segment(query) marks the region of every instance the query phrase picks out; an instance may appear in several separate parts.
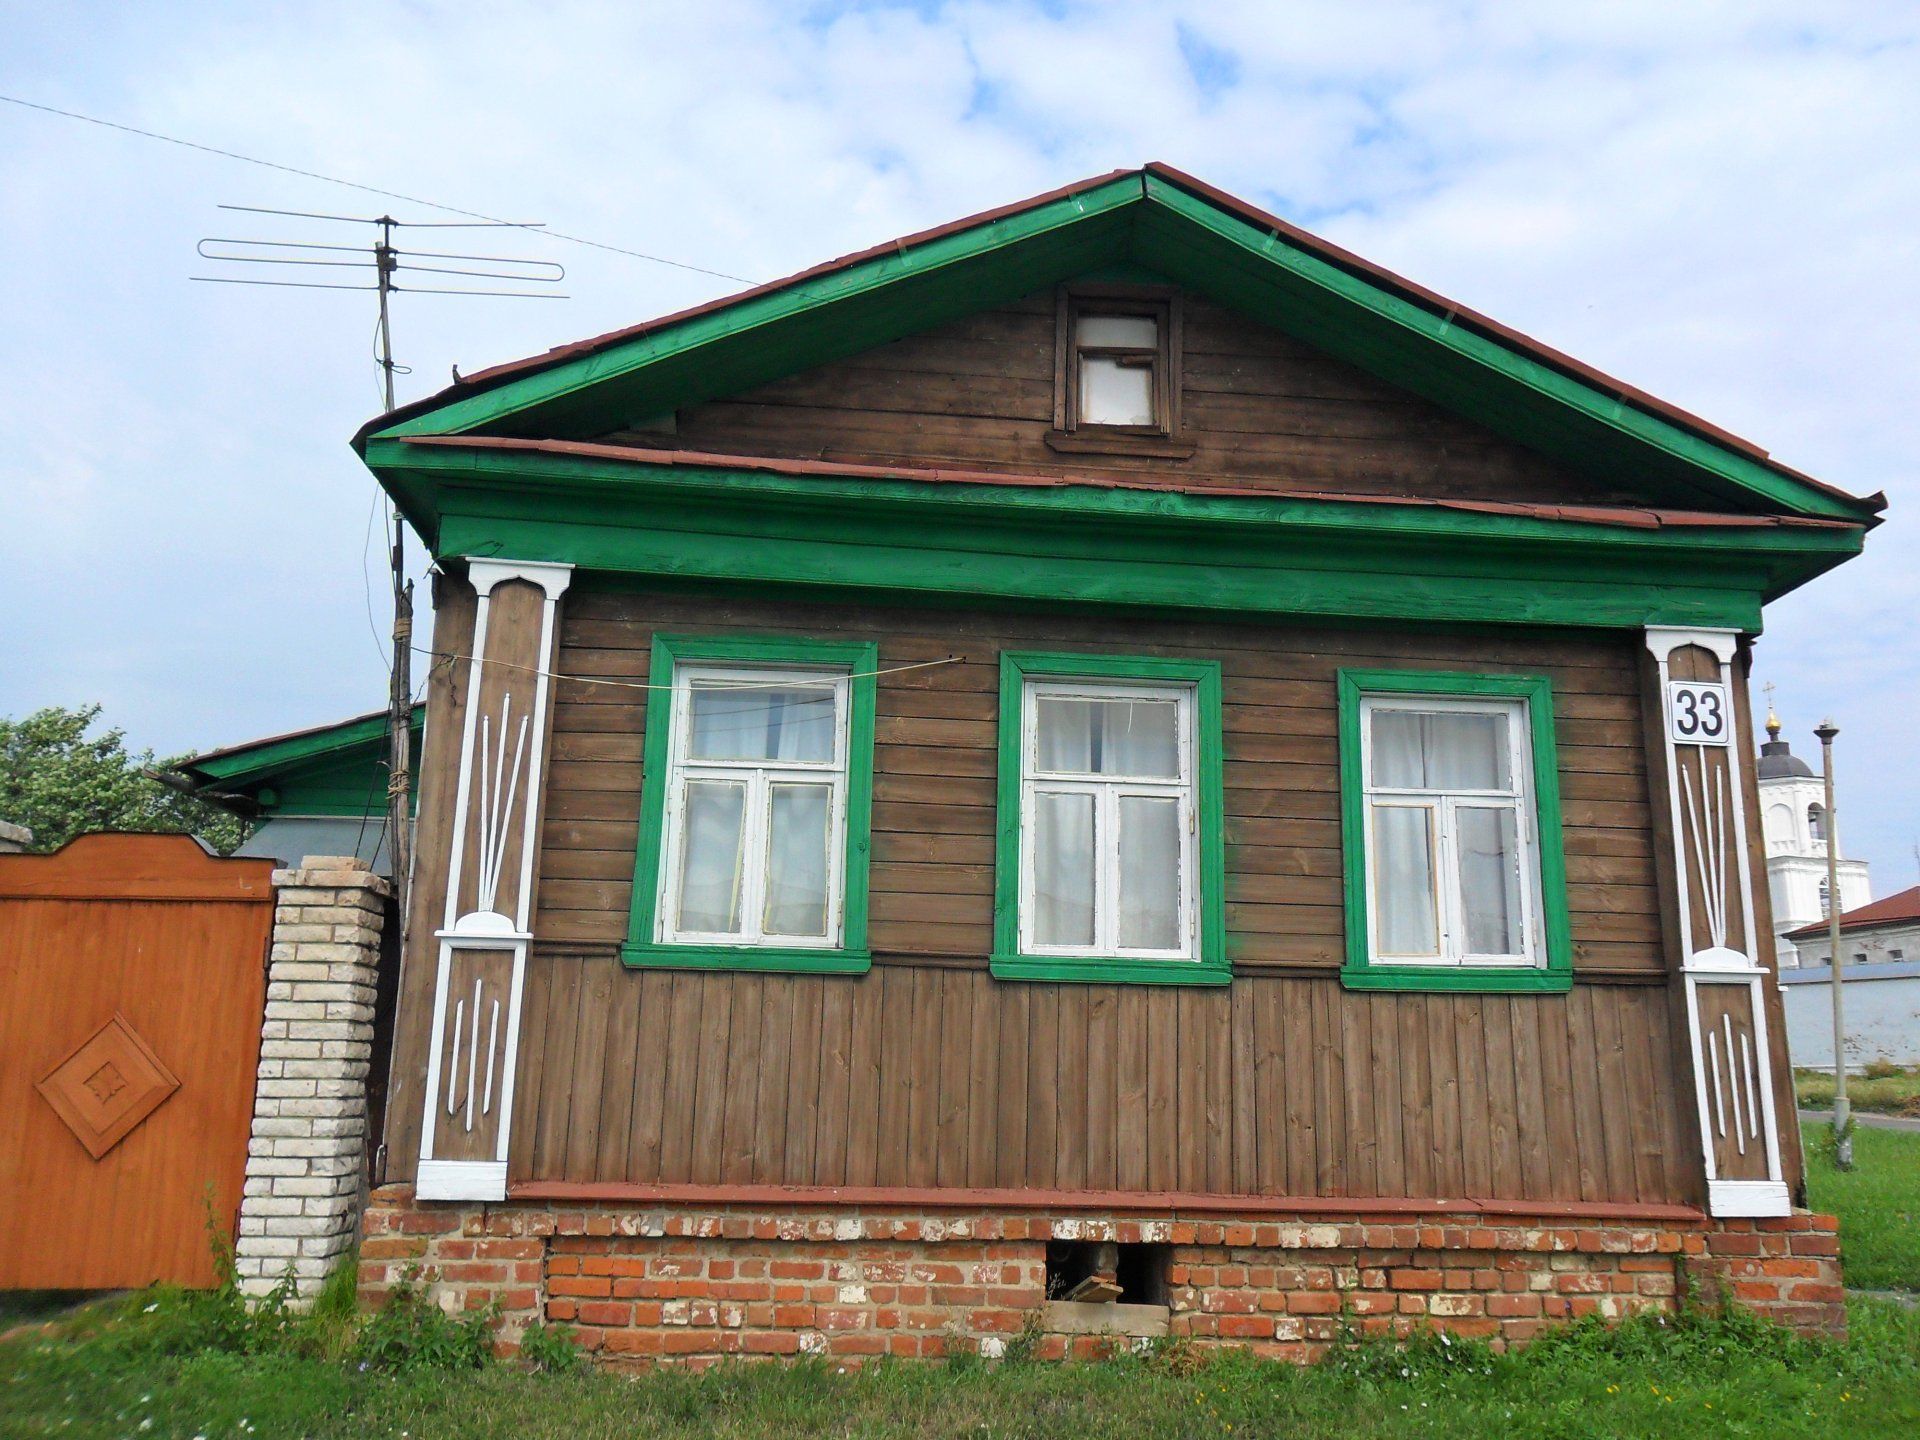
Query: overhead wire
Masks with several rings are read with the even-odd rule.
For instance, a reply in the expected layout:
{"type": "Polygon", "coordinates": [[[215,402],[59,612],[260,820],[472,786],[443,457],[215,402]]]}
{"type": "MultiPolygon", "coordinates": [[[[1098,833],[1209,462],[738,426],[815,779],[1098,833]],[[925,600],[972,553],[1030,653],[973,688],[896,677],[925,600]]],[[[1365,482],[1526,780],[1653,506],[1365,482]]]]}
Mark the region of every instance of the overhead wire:
{"type": "Polygon", "coordinates": [[[508,221],[480,212],[172,136],[158,132],[0,93],[1,102],[285,173],[487,222],[492,225],[521,229],[568,242],[742,284],[753,284],[748,278],[683,261],[561,232],[539,225],[508,221]]]}
{"type": "MultiPolygon", "coordinates": [[[[463,661],[512,669],[552,680],[648,691],[673,690],[673,686],[605,677],[565,674],[537,666],[415,646],[413,651],[448,664],[463,661]]],[[[963,662],[964,656],[950,655],[941,659],[909,663],[860,672],[831,672],[831,679],[864,679],[963,662]]],[[[784,679],[761,681],[729,681],[713,685],[714,689],[736,690],[789,689],[796,683],[792,676],[784,679]]]]}

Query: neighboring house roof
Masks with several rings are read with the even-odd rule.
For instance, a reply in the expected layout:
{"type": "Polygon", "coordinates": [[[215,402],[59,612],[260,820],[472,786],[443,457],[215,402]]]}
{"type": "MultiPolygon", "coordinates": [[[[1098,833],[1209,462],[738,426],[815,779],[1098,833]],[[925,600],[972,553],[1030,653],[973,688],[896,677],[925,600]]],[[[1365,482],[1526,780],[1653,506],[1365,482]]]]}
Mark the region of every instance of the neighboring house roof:
{"type": "MultiPolygon", "coordinates": [[[[340,722],[256,740],[190,757],[173,767],[208,801],[248,817],[288,815],[358,817],[385,812],[388,768],[387,711],[381,710],[340,722]]],[[[412,718],[413,753],[418,756],[424,725],[424,705],[415,705],[412,718]]],[[[417,809],[417,789],[412,798],[417,809]]]]}
{"type": "MultiPolygon", "coordinates": [[[[1842,913],[1840,920],[1843,933],[1920,924],[1920,885],[1842,913]]],[[[1818,939],[1828,935],[1831,923],[1823,919],[1786,933],[1789,939],[1818,939]]]]}
{"type": "MultiPolygon", "coordinates": [[[[1589,475],[1632,476],[1658,508],[1774,514],[1872,526],[1885,499],[1856,497],[1776,462],[1756,446],[1170,167],[1158,163],[1109,174],[886,243],[723,299],[480,372],[363,426],[354,443],[383,479],[405,467],[406,437],[478,434],[576,440],[823,364],[1103,266],[1131,263],[1180,282],[1589,475]]],[[[431,541],[436,534],[433,496],[389,480],[409,516],[431,541]]]]}

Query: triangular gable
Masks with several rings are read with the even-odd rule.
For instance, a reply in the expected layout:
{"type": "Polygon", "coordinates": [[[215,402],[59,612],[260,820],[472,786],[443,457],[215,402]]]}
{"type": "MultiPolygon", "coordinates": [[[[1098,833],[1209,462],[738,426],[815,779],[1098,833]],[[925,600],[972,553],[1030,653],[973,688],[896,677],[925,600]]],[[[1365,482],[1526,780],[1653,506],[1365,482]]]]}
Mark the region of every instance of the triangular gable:
{"type": "Polygon", "coordinates": [[[583,439],[840,359],[1090,270],[1119,265],[1141,265],[1615,489],[1626,475],[1652,500],[1739,513],[1782,514],[1872,524],[1883,499],[1859,499],[1779,465],[1752,445],[1163,165],[1113,174],[890,243],[708,305],[480,373],[435,396],[369,423],[355,441],[438,434],[583,439]]]}

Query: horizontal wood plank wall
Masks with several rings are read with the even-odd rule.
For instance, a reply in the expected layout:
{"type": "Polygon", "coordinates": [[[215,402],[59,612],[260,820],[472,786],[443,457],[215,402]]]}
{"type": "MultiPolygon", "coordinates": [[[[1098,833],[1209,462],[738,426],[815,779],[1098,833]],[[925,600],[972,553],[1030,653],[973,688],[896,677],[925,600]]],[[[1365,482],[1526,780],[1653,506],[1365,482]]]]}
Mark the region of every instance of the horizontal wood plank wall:
{"type": "Polygon", "coordinates": [[[675,432],[621,431],[607,438],[644,447],[883,464],[944,465],[1025,473],[1120,476],[1178,484],[1596,503],[1619,498],[1594,479],[1570,475],[1534,454],[1431,404],[1198,295],[1184,296],[1181,439],[1194,443],[1196,453],[1184,460],[1056,453],[1045,441],[1053,421],[1055,322],[1053,291],[1049,290],[752,390],[679,411],[675,432]]]}
{"type": "Polygon", "coordinates": [[[1121,646],[1110,621],[1065,616],[792,604],[581,589],[569,597],[558,666],[563,674],[643,682],[652,632],[726,630],[874,637],[884,666],[956,656],[955,663],[883,676],[879,684],[872,906],[875,970],[863,979],[624,971],[619,964],[637,835],[645,691],[559,681],[511,1171],[512,1178],[1175,1189],[1363,1196],[1456,1194],[1531,1199],[1690,1201],[1696,1188],[1677,1129],[1632,637],[1129,623],[1121,646]],[[996,666],[1004,647],[1219,657],[1224,666],[1231,988],[1209,991],[1004,983],[989,976],[996,666]],[[1343,991],[1334,670],[1352,664],[1547,672],[1555,684],[1578,985],[1570,997],[1367,995],[1343,991]]]}

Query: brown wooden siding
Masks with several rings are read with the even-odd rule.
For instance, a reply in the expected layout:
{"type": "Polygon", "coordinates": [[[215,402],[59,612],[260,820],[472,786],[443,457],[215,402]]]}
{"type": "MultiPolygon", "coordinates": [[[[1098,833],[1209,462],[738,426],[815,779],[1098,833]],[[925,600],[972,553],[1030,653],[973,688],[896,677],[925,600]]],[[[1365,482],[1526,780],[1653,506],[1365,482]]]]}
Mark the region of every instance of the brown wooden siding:
{"type": "Polygon", "coordinates": [[[1182,438],[1196,448],[1187,460],[1057,453],[1046,444],[1054,419],[1055,301],[1051,289],[746,392],[679,411],[675,433],[621,431],[608,438],[642,447],[881,464],[941,465],[1036,474],[1121,476],[1190,486],[1227,485],[1364,493],[1598,503],[1636,499],[1565,470],[1440,408],[1198,295],[1183,295],[1182,438]]]}
{"type": "MultiPolygon", "coordinates": [[[[510,1165],[512,1179],[1193,1190],[1225,1193],[1645,1201],[1695,1200],[1699,1186],[1677,1109],[1638,705],[1637,638],[1578,633],[1231,626],[1129,619],[1117,644],[1113,621],[1070,616],[826,605],[576,589],[562,607],[560,672],[641,683],[654,631],[738,631],[874,637],[884,666],[954,657],[954,663],[886,676],[879,683],[872,918],[875,970],[862,978],[625,971],[614,952],[626,929],[637,828],[646,691],[572,681],[559,682],[510,1165]],[[1224,664],[1231,987],[1210,991],[999,982],[989,975],[997,658],[1008,647],[1216,657],[1224,664]],[[1343,991],[1334,672],[1344,664],[1547,672],[1555,684],[1578,985],[1569,997],[1362,994],[1343,991]]],[[[389,1126],[391,1176],[411,1174],[415,1098],[389,1126]]],[[[401,1038],[395,1090],[425,1039],[401,1038]]],[[[450,768],[430,726],[428,772],[450,768]]],[[[447,635],[471,623],[454,596],[447,635]]],[[[416,910],[416,941],[436,923],[416,910]]]]}
{"type": "MultiPolygon", "coordinates": [[[[1592,976],[1657,977],[1663,972],[1633,637],[1215,625],[1129,619],[1122,644],[1108,620],[843,606],[809,606],[800,618],[791,604],[583,591],[567,597],[558,668],[564,674],[644,683],[654,630],[782,631],[876,639],[882,667],[953,657],[953,663],[881,676],[878,687],[871,939],[880,960],[983,964],[990,949],[998,659],[1003,648],[1064,649],[1219,658],[1223,667],[1229,954],[1238,970],[1335,968],[1343,956],[1335,672],[1344,665],[1391,665],[1545,672],[1554,684],[1576,970],[1592,976]]],[[[562,680],[557,689],[535,933],[546,944],[612,946],[625,937],[637,834],[646,691],[562,680]]]]}
{"type": "Polygon", "coordinates": [[[513,1125],[512,1180],[1042,1188],[1374,1197],[1387,1196],[1648,1202],[1694,1199],[1696,1159],[1682,1142],[1668,1047],[1668,995],[1660,986],[1580,985],[1566,998],[1345,993],[1334,979],[1260,974],[1214,990],[1006,983],[978,969],[886,965],[861,978],[625,971],[612,956],[543,954],[529,970],[522,1086],[513,1125]]]}

